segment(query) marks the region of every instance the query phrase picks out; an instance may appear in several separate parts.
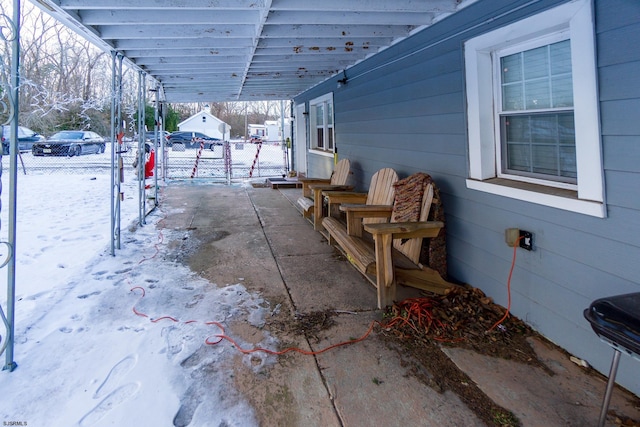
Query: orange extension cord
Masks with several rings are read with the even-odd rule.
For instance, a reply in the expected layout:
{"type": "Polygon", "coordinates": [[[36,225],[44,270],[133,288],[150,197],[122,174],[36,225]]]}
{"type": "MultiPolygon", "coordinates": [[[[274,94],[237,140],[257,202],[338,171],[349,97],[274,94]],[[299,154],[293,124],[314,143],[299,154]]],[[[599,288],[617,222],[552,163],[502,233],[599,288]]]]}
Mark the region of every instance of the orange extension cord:
{"type": "MultiPolygon", "coordinates": [[[[366,333],[359,338],[335,344],[318,351],[308,351],[295,347],[290,347],[280,351],[276,351],[264,348],[258,347],[251,349],[244,349],[240,346],[232,338],[225,334],[225,330],[223,325],[216,321],[206,321],[204,325],[215,325],[220,329],[220,333],[210,336],[205,339],[206,345],[214,345],[218,344],[224,340],[227,340],[235,346],[237,350],[244,354],[248,354],[256,352],[262,352],[275,355],[281,355],[290,352],[296,352],[307,355],[315,355],[320,354],[341,346],[357,343],[367,338],[372,331],[375,324],[381,324],[377,321],[372,321],[366,333]],[[213,340],[210,338],[217,338],[213,340]]],[[[152,323],[156,323],[162,320],[169,320],[176,323],[181,321],[173,316],[164,316],[156,318],[152,318],[148,315],[137,310],[134,304],[132,311],[138,316],[148,318],[152,323]]],[[[146,296],[146,290],[138,285],[130,289],[132,292],[138,290],[142,292],[140,299],[146,296]]],[[[198,320],[190,320],[183,322],[186,324],[198,323],[198,320]]]]}
{"type": "MultiPolygon", "coordinates": [[[[296,352],[306,355],[317,355],[342,346],[358,343],[366,339],[371,333],[376,324],[387,331],[396,326],[408,326],[417,332],[421,329],[437,341],[450,342],[459,341],[464,338],[446,338],[447,325],[434,317],[432,312],[433,304],[429,298],[409,298],[397,304],[399,314],[396,315],[387,322],[383,323],[375,320],[371,322],[367,330],[361,337],[331,345],[323,349],[315,351],[308,351],[293,346],[280,351],[276,351],[260,347],[249,349],[244,349],[234,340],[225,333],[224,325],[216,321],[208,321],[203,323],[207,325],[214,325],[220,329],[220,333],[205,338],[205,345],[217,345],[224,340],[228,341],[239,351],[244,354],[249,354],[257,352],[262,352],[274,355],[281,355],[291,352],[296,352]]],[[[512,261],[507,281],[508,301],[507,309],[503,317],[494,324],[487,332],[493,330],[505,320],[509,315],[511,303],[511,280],[516,260],[516,251],[519,246],[519,240],[523,237],[519,237],[515,243],[512,261]]],[[[131,310],[138,316],[148,318],[153,324],[163,320],[169,320],[176,323],[181,321],[174,316],[164,316],[156,318],[152,318],[148,315],[137,310],[136,305],[131,310]]],[[[158,241],[154,246],[156,252],[150,257],[141,259],[137,265],[156,257],[160,251],[159,246],[163,241],[163,236],[160,231],[158,241]]],[[[140,286],[135,286],[130,289],[131,292],[138,290],[142,292],[139,301],[147,295],[144,288],[140,286]]],[[[187,320],[184,324],[198,323],[198,320],[187,320]]]]}
{"type": "Polygon", "coordinates": [[[519,242],[523,237],[522,235],[516,239],[514,246],[512,261],[509,273],[507,282],[507,286],[508,302],[507,309],[503,317],[499,320],[490,328],[486,331],[489,332],[496,328],[499,325],[509,316],[511,303],[511,280],[513,271],[515,266],[516,258],[516,251],[519,246],[519,242]]]}
{"type": "MultiPolygon", "coordinates": [[[[358,343],[366,339],[372,333],[374,326],[378,325],[385,330],[389,330],[397,326],[408,326],[417,331],[422,328],[426,333],[431,333],[432,339],[443,342],[453,342],[462,340],[464,338],[446,338],[447,325],[434,317],[431,311],[433,304],[429,298],[414,298],[404,300],[398,304],[400,314],[395,316],[385,323],[374,320],[370,324],[367,330],[361,337],[338,343],[316,351],[309,351],[296,347],[290,347],[280,351],[276,351],[260,347],[249,349],[244,349],[233,339],[226,334],[224,327],[219,321],[205,321],[204,325],[214,325],[220,329],[220,333],[209,336],[205,340],[206,345],[217,345],[224,340],[228,341],[239,351],[244,354],[249,354],[257,352],[262,352],[274,355],[281,355],[291,352],[295,352],[307,355],[317,355],[342,346],[358,343]]],[[[178,318],[171,316],[164,316],[156,318],[152,318],[148,315],[137,310],[134,304],[132,311],[138,316],[148,318],[153,324],[163,320],[169,320],[175,323],[181,322],[178,318]]],[[[146,290],[139,286],[131,288],[132,292],[138,290],[142,292],[140,299],[146,296],[146,290]]],[[[184,324],[198,323],[198,320],[187,320],[184,324]]]]}
{"type": "MultiPolygon", "coordinates": [[[[270,354],[279,355],[294,351],[307,355],[317,355],[338,347],[356,343],[362,341],[368,337],[376,324],[381,324],[377,321],[372,321],[368,329],[362,337],[335,344],[321,350],[315,351],[308,351],[298,348],[292,347],[279,351],[275,351],[264,348],[243,349],[230,337],[226,335],[223,325],[215,321],[206,321],[204,325],[214,325],[218,327],[221,332],[212,336],[218,340],[211,340],[209,336],[205,340],[206,345],[215,345],[224,340],[231,342],[238,350],[244,354],[259,352],[264,352],[270,354]]],[[[135,304],[131,310],[138,316],[148,318],[153,324],[163,320],[169,320],[176,323],[181,321],[174,316],[164,316],[156,318],[152,318],[148,315],[137,310],[135,304]]],[[[160,230],[158,237],[158,242],[154,244],[155,253],[149,257],[143,257],[138,263],[138,265],[153,259],[159,254],[160,250],[159,245],[163,243],[164,237],[160,230]]],[[[142,293],[138,301],[146,296],[146,292],[144,288],[140,286],[135,286],[130,289],[131,292],[138,290],[142,293]]],[[[190,320],[183,322],[186,324],[198,323],[198,320],[190,320]]],[[[159,223],[164,220],[160,219],[159,223]]]]}

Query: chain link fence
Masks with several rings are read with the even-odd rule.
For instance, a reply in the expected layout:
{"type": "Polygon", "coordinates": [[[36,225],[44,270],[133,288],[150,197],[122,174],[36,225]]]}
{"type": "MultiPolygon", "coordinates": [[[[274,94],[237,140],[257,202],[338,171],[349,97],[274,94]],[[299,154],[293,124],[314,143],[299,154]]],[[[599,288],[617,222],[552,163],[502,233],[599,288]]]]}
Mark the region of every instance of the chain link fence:
{"type": "MultiPolygon", "coordinates": [[[[186,146],[179,144],[164,148],[164,152],[156,155],[158,166],[158,177],[164,177],[168,179],[204,179],[223,182],[241,180],[253,178],[281,176],[287,172],[288,152],[281,142],[265,142],[258,144],[240,141],[229,141],[208,147],[196,146],[186,146]]],[[[68,157],[64,156],[33,156],[31,152],[20,152],[18,159],[18,174],[35,174],[110,173],[111,164],[111,145],[108,141],[104,153],[68,157]]],[[[133,165],[137,155],[137,142],[124,143],[125,150],[121,153],[126,176],[130,173],[135,174],[136,170],[133,165]]],[[[9,167],[9,156],[2,156],[2,166],[6,171],[9,167]]]]}

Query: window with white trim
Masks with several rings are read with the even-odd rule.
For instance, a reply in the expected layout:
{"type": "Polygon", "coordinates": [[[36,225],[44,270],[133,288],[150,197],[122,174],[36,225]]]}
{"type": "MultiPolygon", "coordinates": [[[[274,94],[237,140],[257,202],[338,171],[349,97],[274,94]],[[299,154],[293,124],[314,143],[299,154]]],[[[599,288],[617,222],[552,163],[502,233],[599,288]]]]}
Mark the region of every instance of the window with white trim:
{"type": "Polygon", "coordinates": [[[334,139],[334,125],[333,102],[333,94],[330,93],[310,101],[309,105],[310,131],[311,142],[310,147],[315,150],[323,151],[329,153],[333,153],[335,148],[334,139]]]}
{"type": "Polygon", "coordinates": [[[603,174],[597,93],[593,19],[590,1],[576,0],[474,38],[465,43],[465,60],[469,153],[469,171],[468,188],[600,217],[605,216],[603,174]]]}

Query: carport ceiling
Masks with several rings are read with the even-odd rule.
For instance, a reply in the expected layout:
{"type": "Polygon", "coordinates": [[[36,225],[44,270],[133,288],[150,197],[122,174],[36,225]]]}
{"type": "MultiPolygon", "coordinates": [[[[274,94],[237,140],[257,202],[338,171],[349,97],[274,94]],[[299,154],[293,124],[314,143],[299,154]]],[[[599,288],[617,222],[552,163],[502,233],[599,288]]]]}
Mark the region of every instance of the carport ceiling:
{"type": "Polygon", "coordinates": [[[453,13],[475,0],[162,0],[31,0],[34,4],[105,50],[118,52],[161,84],[168,102],[227,101],[289,99],[417,31],[453,13]]]}

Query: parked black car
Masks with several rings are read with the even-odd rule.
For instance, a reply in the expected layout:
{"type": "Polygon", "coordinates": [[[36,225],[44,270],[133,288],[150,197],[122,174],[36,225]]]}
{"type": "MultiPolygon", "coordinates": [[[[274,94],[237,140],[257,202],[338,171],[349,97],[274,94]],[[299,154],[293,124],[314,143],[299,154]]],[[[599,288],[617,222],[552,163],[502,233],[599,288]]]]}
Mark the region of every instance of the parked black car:
{"type": "MultiPolygon", "coordinates": [[[[43,141],[45,138],[41,135],[28,128],[22,126],[18,126],[18,150],[21,152],[27,152],[32,150],[33,143],[43,141]]],[[[8,155],[10,151],[10,138],[11,126],[5,124],[2,128],[1,144],[2,142],[2,155],[8,155]]]]}
{"type": "Polygon", "coordinates": [[[210,137],[203,133],[199,132],[177,131],[170,134],[167,138],[167,146],[172,146],[177,143],[183,144],[185,148],[199,148],[202,140],[204,143],[204,148],[207,149],[213,150],[215,146],[223,145],[221,139],[210,137]]]}
{"type": "Polygon", "coordinates": [[[56,133],[46,141],[33,144],[32,153],[35,156],[76,156],[93,153],[97,154],[104,153],[105,149],[105,139],[93,131],[67,130],[56,133]]]}

